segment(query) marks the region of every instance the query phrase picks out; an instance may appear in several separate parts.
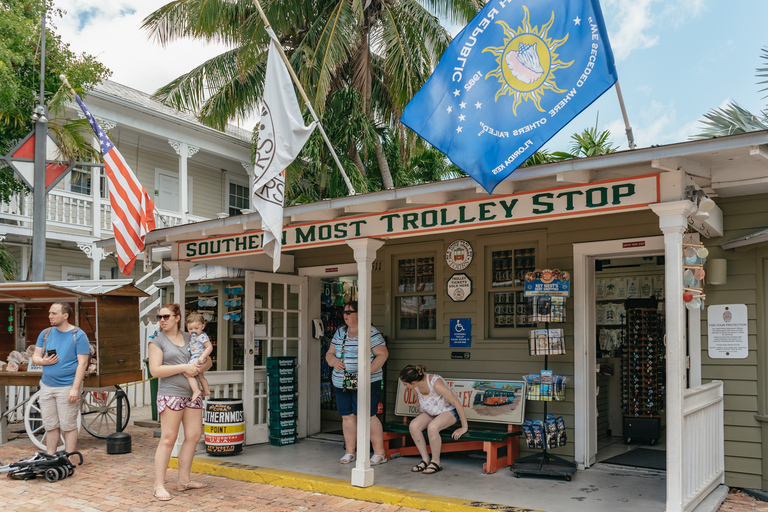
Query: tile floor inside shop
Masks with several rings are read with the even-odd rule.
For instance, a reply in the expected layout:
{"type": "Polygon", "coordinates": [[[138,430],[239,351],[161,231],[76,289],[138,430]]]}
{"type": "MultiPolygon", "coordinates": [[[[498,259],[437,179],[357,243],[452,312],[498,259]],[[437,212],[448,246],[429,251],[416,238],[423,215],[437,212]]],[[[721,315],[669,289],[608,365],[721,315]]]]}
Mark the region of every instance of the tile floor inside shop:
{"type": "Polygon", "coordinates": [[[656,443],[652,445],[646,441],[634,441],[629,444],[626,444],[623,437],[608,437],[598,440],[598,451],[595,462],[599,463],[618,455],[628,452],[640,447],[644,448],[664,451],[666,448],[666,439],[664,433],[656,443]]]}

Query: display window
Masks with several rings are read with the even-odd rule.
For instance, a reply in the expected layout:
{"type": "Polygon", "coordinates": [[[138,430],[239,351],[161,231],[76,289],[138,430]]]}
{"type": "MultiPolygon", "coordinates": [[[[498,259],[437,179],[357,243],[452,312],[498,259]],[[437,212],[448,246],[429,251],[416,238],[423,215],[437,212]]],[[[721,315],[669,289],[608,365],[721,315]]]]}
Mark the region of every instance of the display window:
{"type": "Polygon", "coordinates": [[[531,272],[546,265],[546,256],[543,250],[544,232],[528,232],[504,236],[494,235],[482,240],[478,247],[478,251],[484,251],[484,270],[483,289],[485,305],[484,315],[488,339],[494,339],[527,338],[529,329],[536,324],[536,319],[532,306],[524,295],[526,273],[531,272]]]}
{"type": "Polygon", "coordinates": [[[437,299],[436,288],[435,255],[420,255],[396,256],[394,261],[396,285],[395,311],[396,317],[395,321],[398,337],[435,338],[437,327],[437,299]]]}

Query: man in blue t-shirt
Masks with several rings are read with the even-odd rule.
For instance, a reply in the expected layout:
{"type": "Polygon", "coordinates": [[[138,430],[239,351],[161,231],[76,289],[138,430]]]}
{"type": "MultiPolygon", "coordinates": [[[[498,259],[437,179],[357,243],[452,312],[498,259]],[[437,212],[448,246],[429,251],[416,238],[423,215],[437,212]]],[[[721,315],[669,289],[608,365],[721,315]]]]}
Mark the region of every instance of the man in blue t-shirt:
{"type": "Polygon", "coordinates": [[[43,367],[42,378],[40,383],[41,395],[39,400],[42,416],[43,425],[46,431],[46,453],[52,454],[56,453],[60,435],[64,438],[66,452],[72,452],[76,450],[78,432],[77,421],[80,405],[82,386],[89,360],[90,351],[89,340],[82,330],[72,325],[68,321],[74,311],[68,303],[53,303],[49,310],[49,320],[52,327],[41,332],[37,340],[32,362],[43,367]]]}

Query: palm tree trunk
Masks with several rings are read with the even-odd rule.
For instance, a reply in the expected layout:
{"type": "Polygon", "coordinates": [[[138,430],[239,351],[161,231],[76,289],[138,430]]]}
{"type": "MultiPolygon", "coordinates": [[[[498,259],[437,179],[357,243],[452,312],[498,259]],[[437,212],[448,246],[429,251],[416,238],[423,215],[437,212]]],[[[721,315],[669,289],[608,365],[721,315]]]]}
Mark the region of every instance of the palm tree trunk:
{"type": "Polygon", "coordinates": [[[362,160],[358,151],[354,144],[350,143],[348,146],[348,154],[360,172],[364,176],[368,176],[362,160]]]}
{"type": "Polygon", "coordinates": [[[385,189],[393,189],[395,188],[387,160],[386,160],[380,138],[376,137],[374,141],[376,156],[380,171],[383,185],[385,189]]]}

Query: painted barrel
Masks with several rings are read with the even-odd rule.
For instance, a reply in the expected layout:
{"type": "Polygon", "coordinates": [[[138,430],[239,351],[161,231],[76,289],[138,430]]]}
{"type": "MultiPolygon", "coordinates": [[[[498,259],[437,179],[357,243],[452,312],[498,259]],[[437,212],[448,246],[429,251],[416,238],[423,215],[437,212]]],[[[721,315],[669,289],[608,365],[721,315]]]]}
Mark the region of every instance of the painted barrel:
{"type": "Polygon", "coordinates": [[[207,453],[211,455],[235,455],[241,452],[244,443],[245,427],[243,404],[243,399],[218,398],[207,400],[204,418],[204,435],[207,453]]]}

